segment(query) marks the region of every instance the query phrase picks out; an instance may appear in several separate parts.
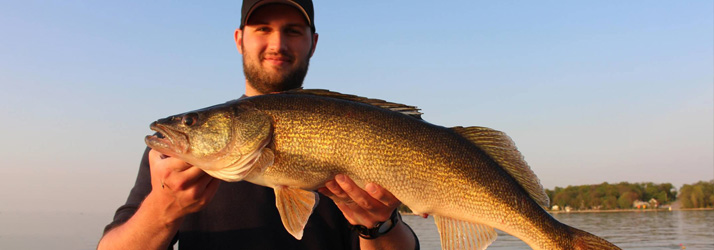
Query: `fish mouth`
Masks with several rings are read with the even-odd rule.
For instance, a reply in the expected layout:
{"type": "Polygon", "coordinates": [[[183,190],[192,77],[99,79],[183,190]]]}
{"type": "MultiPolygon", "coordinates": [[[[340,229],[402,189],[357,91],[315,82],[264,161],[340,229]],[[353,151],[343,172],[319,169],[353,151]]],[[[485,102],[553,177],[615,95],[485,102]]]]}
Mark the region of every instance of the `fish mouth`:
{"type": "Polygon", "coordinates": [[[150,129],[157,132],[158,134],[163,135],[163,138],[159,136],[155,135],[147,135],[145,138],[145,142],[149,147],[169,156],[175,156],[178,154],[186,154],[188,150],[189,146],[188,138],[185,134],[178,131],[172,129],[164,125],[154,122],[150,125],[150,129]]]}

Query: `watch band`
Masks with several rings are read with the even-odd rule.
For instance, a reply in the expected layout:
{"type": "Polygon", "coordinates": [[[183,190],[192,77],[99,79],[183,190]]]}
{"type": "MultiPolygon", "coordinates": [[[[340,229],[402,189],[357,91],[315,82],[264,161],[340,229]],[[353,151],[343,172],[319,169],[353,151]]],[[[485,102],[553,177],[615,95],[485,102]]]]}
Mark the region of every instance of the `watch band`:
{"type": "Polygon", "coordinates": [[[383,222],[378,222],[374,227],[370,228],[360,225],[351,225],[351,229],[357,232],[361,238],[370,239],[374,239],[386,234],[394,228],[401,219],[402,218],[396,208],[388,220],[383,222]]]}

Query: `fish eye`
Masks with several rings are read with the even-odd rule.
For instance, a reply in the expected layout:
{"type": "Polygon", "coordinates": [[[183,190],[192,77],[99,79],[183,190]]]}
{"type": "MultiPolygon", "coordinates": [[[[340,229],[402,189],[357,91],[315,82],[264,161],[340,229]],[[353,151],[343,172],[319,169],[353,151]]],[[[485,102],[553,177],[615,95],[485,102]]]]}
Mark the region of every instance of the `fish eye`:
{"type": "Polygon", "coordinates": [[[182,123],[186,126],[191,126],[195,124],[197,122],[198,118],[196,113],[191,113],[184,115],[182,119],[182,123]]]}

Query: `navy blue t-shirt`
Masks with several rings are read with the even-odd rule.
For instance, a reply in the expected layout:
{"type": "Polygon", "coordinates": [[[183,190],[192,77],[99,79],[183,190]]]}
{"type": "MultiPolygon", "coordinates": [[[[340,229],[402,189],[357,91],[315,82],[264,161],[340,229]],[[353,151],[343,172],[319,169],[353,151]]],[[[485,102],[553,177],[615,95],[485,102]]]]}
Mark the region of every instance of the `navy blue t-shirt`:
{"type": "MultiPolygon", "coordinates": [[[[173,242],[178,241],[179,249],[337,249],[359,249],[359,239],[356,233],[350,230],[348,222],[330,198],[320,195],[320,200],[314,212],[308,220],[302,240],[297,240],[285,230],[275,205],[275,199],[273,189],[242,181],[243,182],[224,182],[220,184],[216,194],[206,207],[200,211],[186,216],[173,242]]],[[[105,232],[116,226],[126,222],[137,210],[142,201],[152,191],[148,156],[149,148],[147,148],[143,156],[136,182],[125,204],[116,211],[113,222],[105,228],[105,232]]]]}

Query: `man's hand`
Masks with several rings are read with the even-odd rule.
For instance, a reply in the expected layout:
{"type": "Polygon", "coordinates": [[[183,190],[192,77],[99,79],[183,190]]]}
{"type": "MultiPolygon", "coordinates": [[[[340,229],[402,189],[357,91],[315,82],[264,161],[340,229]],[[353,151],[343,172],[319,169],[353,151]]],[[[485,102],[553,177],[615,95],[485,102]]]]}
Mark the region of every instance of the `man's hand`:
{"type": "Polygon", "coordinates": [[[134,215],[125,223],[116,227],[105,234],[100,241],[97,248],[101,250],[110,249],[167,249],[172,239],[178,230],[185,215],[201,210],[213,197],[217,190],[220,181],[208,175],[200,169],[178,159],[166,156],[152,149],[148,154],[149,160],[152,189],[134,215]]]}
{"type": "Polygon", "coordinates": [[[389,219],[391,214],[401,203],[397,198],[385,189],[374,183],[369,183],[365,185],[365,189],[362,189],[358,186],[348,177],[339,173],[334,179],[327,182],[325,188],[321,188],[317,191],[332,199],[350,223],[354,225],[362,225],[370,228],[375,226],[379,222],[383,222],[389,219]]]}
{"type": "Polygon", "coordinates": [[[149,160],[151,171],[152,192],[160,196],[164,204],[154,204],[161,206],[165,211],[166,218],[170,221],[178,220],[190,213],[196,212],[200,210],[212,199],[216,192],[220,181],[212,177],[197,167],[195,167],[179,159],[170,157],[164,155],[152,149],[149,153],[149,160]]]}
{"type": "MultiPolygon", "coordinates": [[[[393,212],[401,203],[395,196],[385,189],[373,183],[367,183],[364,190],[357,186],[348,176],[337,174],[335,180],[326,181],[325,187],[318,189],[319,192],[331,198],[337,206],[343,213],[348,222],[354,225],[362,225],[369,228],[373,227],[379,222],[383,222],[388,220],[393,212]]],[[[386,234],[376,239],[360,239],[360,249],[368,250],[371,249],[406,249],[408,250],[415,249],[416,243],[416,238],[412,231],[403,222],[399,222],[393,229],[386,234]]]]}

